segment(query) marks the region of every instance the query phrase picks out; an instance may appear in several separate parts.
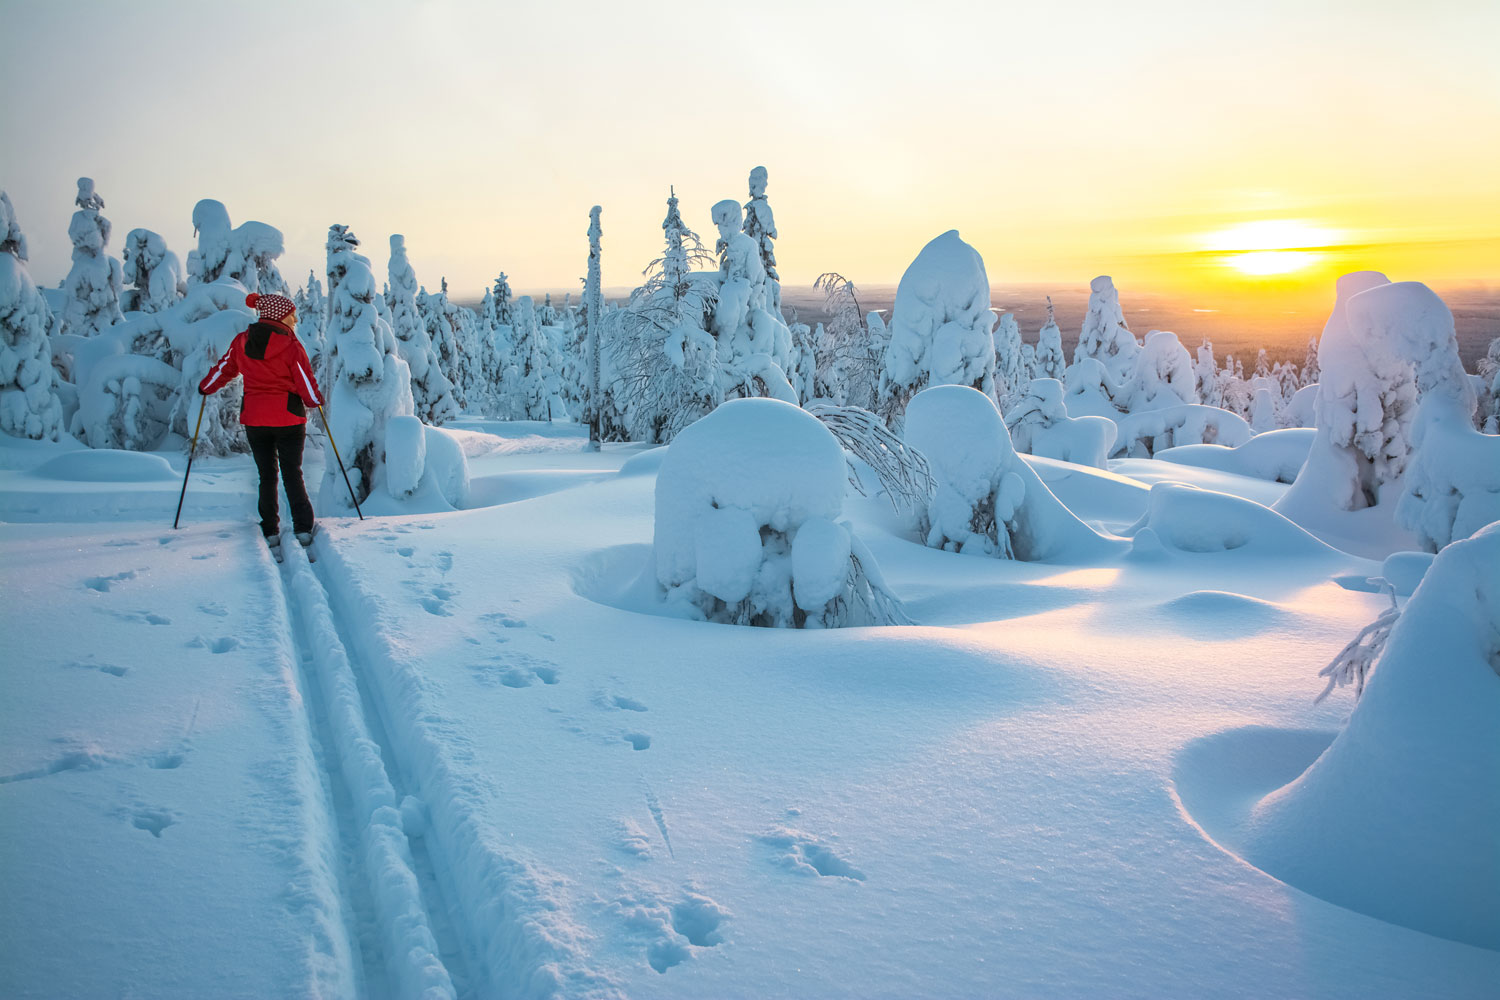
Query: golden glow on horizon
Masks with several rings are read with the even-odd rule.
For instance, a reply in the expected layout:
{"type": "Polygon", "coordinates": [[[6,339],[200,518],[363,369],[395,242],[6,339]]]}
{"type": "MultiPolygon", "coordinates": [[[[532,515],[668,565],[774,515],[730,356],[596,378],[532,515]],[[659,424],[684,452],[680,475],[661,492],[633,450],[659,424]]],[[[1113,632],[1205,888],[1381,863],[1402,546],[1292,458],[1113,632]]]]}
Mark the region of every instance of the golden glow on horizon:
{"type": "Polygon", "coordinates": [[[1225,259],[1224,263],[1248,275],[1263,276],[1287,274],[1307,268],[1323,260],[1326,255],[1304,251],[1290,251],[1262,250],[1236,254],[1225,259]]]}
{"type": "Polygon", "coordinates": [[[1219,262],[1246,275],[1258,277],[1290,274],[1308,269],[1326,259],[1327,255],[1310,249],[1333,247],[1345,237],[1342,231],[1318,226],[1301,220],[1276,219],[1247,222],[1207,235],[1203,241],[1205,249],[1218,256],[1219,262]]]}

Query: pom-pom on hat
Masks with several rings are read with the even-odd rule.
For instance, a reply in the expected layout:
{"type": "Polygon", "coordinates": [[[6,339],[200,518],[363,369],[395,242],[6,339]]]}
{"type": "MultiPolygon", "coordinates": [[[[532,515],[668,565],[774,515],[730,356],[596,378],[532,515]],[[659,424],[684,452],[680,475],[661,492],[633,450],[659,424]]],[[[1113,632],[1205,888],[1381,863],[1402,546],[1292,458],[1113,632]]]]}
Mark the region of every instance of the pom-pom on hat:
{"type": "Polygon", "coordinates": [[[246,298],[246,304],[251,307],[257,309],[261,319],[279,323],[283,322],[288,315],[295,311],[296,306],[292,299],[276,294],[261,294],[251,293],[246,298]]]}

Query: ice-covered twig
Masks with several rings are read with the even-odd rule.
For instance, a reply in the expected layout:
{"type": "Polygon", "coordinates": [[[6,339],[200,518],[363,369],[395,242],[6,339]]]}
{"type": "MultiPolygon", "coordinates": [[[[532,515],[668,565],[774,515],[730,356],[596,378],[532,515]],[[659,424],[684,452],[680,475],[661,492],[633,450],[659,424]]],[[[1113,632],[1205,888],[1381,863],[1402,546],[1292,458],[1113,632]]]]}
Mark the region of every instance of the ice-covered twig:
{"type": "Polygon", "coordinates": [[[1401,615],[1401,610],[1396,603],[1394,587],[1387,581],[1381,579],[1382,590],[1390,597],[1392,605],[1356,635],[1329,664],[1320,670],[1319,676],[1328,678],[1327,686],[1314,702],[1319,703],[1338,687],[1353,683],[1357,700],[1362,694],[1368,673],[1382,653],[1394,625],[1401,615]]]}
{"type": "Polygon", "coordinates": [[[834,434],[846,451],[869,465],[876,474],[892,504],[898,512],[924,509],[936,490],[936,484],[925,457],[890,431],[875,414],[861,408],[819,403],[808,410],[834,434]]]}

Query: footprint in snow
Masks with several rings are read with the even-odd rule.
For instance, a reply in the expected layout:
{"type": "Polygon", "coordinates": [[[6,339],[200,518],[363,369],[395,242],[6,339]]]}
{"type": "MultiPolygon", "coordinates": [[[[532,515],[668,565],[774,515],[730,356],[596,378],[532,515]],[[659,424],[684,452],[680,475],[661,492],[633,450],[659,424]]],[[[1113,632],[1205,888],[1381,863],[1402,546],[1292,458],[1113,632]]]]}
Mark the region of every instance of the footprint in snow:
{"type": "Polygon", "coordinates": [[[223,618],[228,616],[228,610],[222,603],[216,602],[206,602],[198,606],[198,610],[202,613],[216,617],[223,618]]]}
{"type": "Polygon", "coordinates": [[[779,866],[799,874],[841,878],[857,881],[866,881],[866,875],[838,854],[832,847],[813,835],[794,829],[779,827],[755,838],[775,852],[774,860],[779,866]]]}
{"type": "Polygon", "coordinates": [[[436,559],[436,564],[438,569],[445,574],[451,570],[453,562],[453,558],[451,552],[443,551],[437,554],[436,559]]]}
{"type": "Polygon", "coordinates": [[[155,837],[160,839],[165,829],[177,822],[177,816],[172,810],[156,807],[140,807],[133,812],[131,818],[134,828],[149,832],[155,837]]]}
{"type": "Polygon", "coordinates": [[[83,587],[101,593],[107,593],[111,591],[112,584],[128,580],[134,579],[136,575],[135,571],[126,571],[109,576],[102,576],[89,578],[83,581],[83,587]]]}
{"type": "Polygon", "coordinates": [[[637,751],[641,751],[649,749],[651,745],[652,739],[649,735],[634,732],[624,734],[624,740],[631,744],[633,750],[637,751]]]}
{"type": "Polygon", "coordinates": [[[618,709],[643,713],[648,711],[648,707],[644,704],[632,698],[620,695],[611,696],[607,704],[612,707],[618,709]]]}
{"type": "Polygon", "coordinates": [[[623,896],[615,901],[614,908],[621,915],[628,930],[647,940],[646,959],[652,969],[662,974],[692,958],[694,950],[715,947],[723,941],[720,930],[729,913],[711,898],[687,889],[679,901],[672,903],[647,889],[639,894],[623,896]]]}

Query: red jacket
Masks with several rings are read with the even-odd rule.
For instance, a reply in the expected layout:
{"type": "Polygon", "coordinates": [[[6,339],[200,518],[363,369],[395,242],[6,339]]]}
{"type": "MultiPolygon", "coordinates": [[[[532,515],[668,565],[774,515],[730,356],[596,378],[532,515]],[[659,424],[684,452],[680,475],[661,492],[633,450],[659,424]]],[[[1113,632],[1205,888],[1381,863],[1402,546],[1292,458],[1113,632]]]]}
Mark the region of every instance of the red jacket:
{"type": "Polygon", "coordinates": [[[199,392],[205,395],[214,393],[238,375],[244,376],[244,398],[240,423],[252,426],[289,426],[306,422],[306,407],[320,407],[323,402],[305,350],[289,328],[277,322],[259,321],[237,335],[228,350],[200,383],[199,392]]]}

